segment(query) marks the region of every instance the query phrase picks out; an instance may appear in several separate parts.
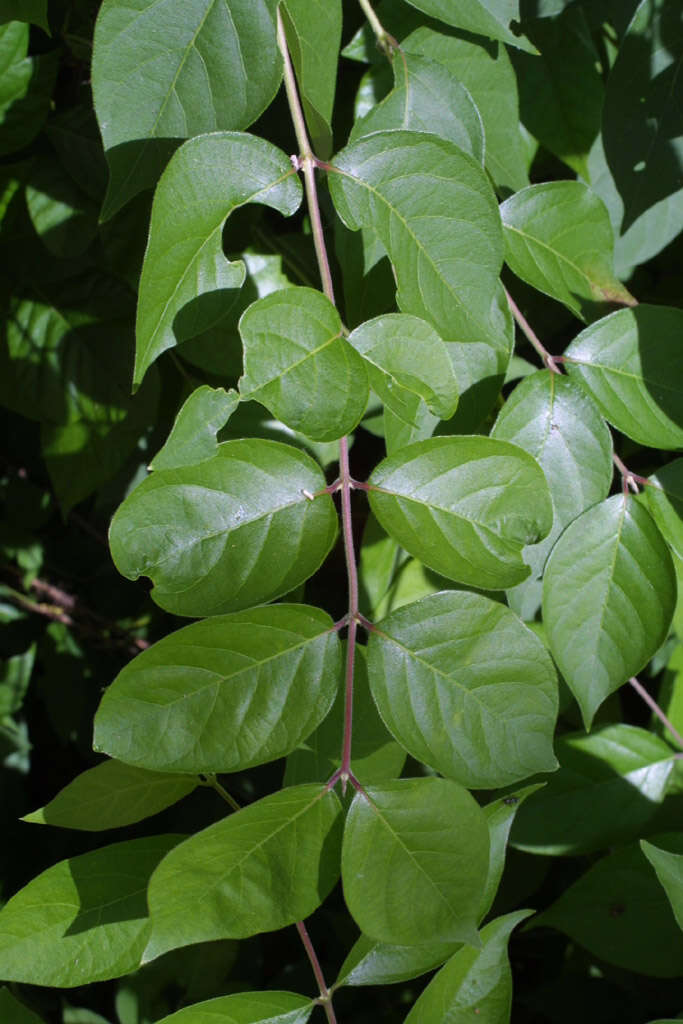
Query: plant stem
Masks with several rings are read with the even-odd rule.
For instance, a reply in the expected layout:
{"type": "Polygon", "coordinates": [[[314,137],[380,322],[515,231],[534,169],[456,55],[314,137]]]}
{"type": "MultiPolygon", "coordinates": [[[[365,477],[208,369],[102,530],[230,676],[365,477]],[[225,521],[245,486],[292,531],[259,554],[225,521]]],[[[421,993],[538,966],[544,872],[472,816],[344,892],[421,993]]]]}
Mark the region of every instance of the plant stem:
{"type": "Polygon", "coordinates": [[[206,784],[212,788],[226,801],[233,811],[238,811],[241,809],[240,805],[222,785],[218,781],[214,774],[205,774],[206,784]]]}
{"type": "Polygon", "coordinates": [[[547,350],[533,330],[526,319],[523,315],[507,290],[505,289],[506,298],[514,319],[531,344],[540,356],[545,366],[553,372],[558,373],[562,373],[555,359],[547,350]]]}
{"type": "MultiPolygon", "coordinates": [[[[341,437],[339,444],[339,452],[342,531],[348,582],[348,628],[345,685],[344,727],[340,770],[333,778],[340,778],[344,793],[350,774],[353,720],[353,700],[358,604],[358,578],[352,530],[351,491],[357,484],[350,475],[348,437],[341,437]]],[[[285,87],[300,154],[297,162],[304,175],[307,203],[311,222],[314,244],[323,290],[330,302],[335,303],[334,290],[323,230],[315,176],[316,159],[312,152],[298,93],[295,76],[288,49],[283,21],[278,9],[277,20],[278,44],[283,57],[285,87]]],[[[377,20],[368,3],[367,8],[377,20]]]]}
{"type": "Polygon", "coordinates": [[[398,44],[395,38],[388,33],[384,28],[371,5],[369,0],[359,0],[359,4],[364,13],[371,28],[376,37],[378,46],[387,57],[391,58],[393,51],[398,48],[398,44]]]}
{"type": "Polygon", "coordinates": [[[328,1019],[329,1024],[336,1024],[336,1017],[331,1000],[331,993],[326,984],[322,970],[316,953],[305,925],[303,921],[296,922],[296,927],[305,949],[320,991],[320,997],[319,1004],[323,1006],[328,1019]]]}
{"type": "Polygon", "coordinates": [[[662,709],[636,677],[631,677],[628,682],[650,708],[654,714],[658,717],[675,741],[678,746],[683,750],[683,737],[674,726],[662,709]]]}

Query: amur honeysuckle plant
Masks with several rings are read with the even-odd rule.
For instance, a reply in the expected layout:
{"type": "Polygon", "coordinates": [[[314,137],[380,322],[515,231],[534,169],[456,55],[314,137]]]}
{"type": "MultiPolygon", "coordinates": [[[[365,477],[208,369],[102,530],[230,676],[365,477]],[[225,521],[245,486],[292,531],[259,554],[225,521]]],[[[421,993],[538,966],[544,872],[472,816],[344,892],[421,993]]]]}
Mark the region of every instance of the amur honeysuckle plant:
{"type": "Polygon", "coordinates": [[[683,1007],[683,844],[680,760],[683,756],[683,618],[676,601],[683,551],[683,319],[680,284],[666,277],[680,260],[683,30],[678,0],[384,0],[374,9],[367,0],[4,0],[0,5],[3,300],[5,312],[0,397],[15,445],[4,461],[3,622],[14,627],[0,693],[5,773],[30,777],[30,749],[55,734],[86,766],[43,779],[44,806],[9,800],[31,857],[2,872],[0,1022],[12,1024],[288,1024],[406,1020],[406,1024],[673,1020],[683,1007]],[[103,517],[117,578],[95,546],[103,517]],[[94,712],[93,758],[79,741],[94,712]]]}

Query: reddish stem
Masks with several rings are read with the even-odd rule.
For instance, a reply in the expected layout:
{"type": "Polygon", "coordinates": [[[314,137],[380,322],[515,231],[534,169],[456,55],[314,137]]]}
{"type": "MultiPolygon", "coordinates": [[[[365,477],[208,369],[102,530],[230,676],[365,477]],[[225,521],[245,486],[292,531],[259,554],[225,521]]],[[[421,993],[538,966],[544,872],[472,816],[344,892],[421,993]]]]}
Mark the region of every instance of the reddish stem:
{"type": "Polygon", "coordinates": [[[660,720],[671,735],[679,747],[683,750],[683,738],[658,704],[636,677],[631,677],[628,682],[660,720]]]}
{"type": "Polygon", "coordinates": [[[303,921],[296,922],[296,927],[307,955],[319,988],[320,994],[319,1004],[323,1006],[327,1016],[329,1024],[336,1024],[336,1016],[331,1001],[331,994],[326,984],[324,976],[316,953],[305,925],[303,921]]]}

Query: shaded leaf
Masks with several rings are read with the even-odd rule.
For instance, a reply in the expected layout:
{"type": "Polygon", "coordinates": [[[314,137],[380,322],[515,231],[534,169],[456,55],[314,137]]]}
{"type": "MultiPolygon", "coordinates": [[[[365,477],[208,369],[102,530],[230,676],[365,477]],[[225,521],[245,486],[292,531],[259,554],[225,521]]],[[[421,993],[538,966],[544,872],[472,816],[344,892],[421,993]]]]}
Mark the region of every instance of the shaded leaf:
{"type": "Polygon", "coordinates": [[[368,671],[372,693],[384,722],[396,739],[417,759],[469,788],[497,788],[524,778],[535,772],[553,771],[557,764],[553,754],[552,741],[557,709],[557,682],[551,659],[540,640],[505,606],[475,593],[444,591],[395,611],[372,630],[368,645],[368,671]]]}
{"type": "Polygon", "coordinates": [[[183,842],[159,866],[150,880],[148,896],[153,931],[143,957],[146,963],[168,950],[207,940],[244,937],[281,928],[307,917],[319,906],[338,879],[341,832],[341,807],[335,794],[313,784],[278,791],[212,825],[183,842]]]}
{"type": "Polygon", "coordinates": [[[361,935],[352,948],[343,963],[335,985],[361,986],[394,984],[420,976],[440,965],[462,944],[458,942],[436,942],[410,946],[397,945],[379,941],[361,935]]]}
{"type": "Polygon", "coordinates": [[[39,26],[50,35],[47,13],[47,0],[0,0],[0,24],[14,20],[30,22],[39,26]]]}
{"type": "Polygon", "coordinates": [[[7,21],[5,25],[0,23],[0,155],[11,153],[21,149],[32,141],[41,129],[49,111],[51,98],[58,67],[57,55],[53,52],[28,57],[29,27],[27,21],[7,21]]]}
{"type": "Polygon", "coordinates": [[[457,952],[437,974],[421,994],[406,1019],[406,1024],[432,1024],[436,1021],[447,1021],[451,1024],[466,1024],[476,1015],[493,1024],[508,1024],[512,1002],[512,977],[507,952],[508,939],[513,928],[533,912],[522,910],[496,919],[488,924],[481,932],[482,949],[465,947],[457,952]]]}
{"type": "Polygon", "coordinates": [[[447,0],[407,0],[411,5],[429,15],[457,28],[498,40],[531,53],[536,53],[534,46],[522,36],[514,34],[509,27],[511,20],[519,21],[519,0],[472,0],[466,5],[455,6],[447,0]]]}
{"type": "Polygon", "coordinates": [[[612,455],[613,448],[610,431],[595,404],[575,383],[562,375],[544,370],[531,373],[516,387],[503,406],[491,432],[491,436],[511,442],[525,450],[536,459],[543,470],[553,503],[553,524],[550,533],[539,543],[524,550],[523,558],[532,568],[532,575],[540,575],[547,556],[565,527],[585,509],[608,496],[613,474],[612,455]]]}
{"type": "Polygon", "coordinates": [[[230,6],[218,0],[170,0],[161,6],[154,0],[104,0],[95,27],[92,78],[95,108],[110,170],[109,187],[102,215],[106,220],[141,190],[153,186],[179,141],[207,132],[247,128],[271,102],[281,82],[282,64],[276,41],[275,0],[231,0],[230,6]]]}
{"type": "Polygon", "coordinates": [[[132,840],[112,845],[58,863],[43,872],[12,897],[0,911],[0,974],[5,980],[68,988],[121,976],[137,969],[150,932],[145,892],[149,876],[166,853],[178,843],[180,836],[165,835],[132,840]]]}
{"type": "Polygon", "coordinates": [[[4,987],[0,989],[0,1009],[1,1019],[7,1024],[44,1024],[43,1019],[14,997],[8,988],[4,987]]]}
{"type": "Polygon", "coordinates": [[[367,403],[368,389],[365,367],[354,349],[342,336],[341,320],[335,307],[325,295],[311,288],[296,287],[277,291],[253,303],[242,316],[239,326],[244,348],[244,373],[239,382],[240,393],[244,398],[259,401],[288,426],[318,441],[336,440],[352,431],[361,420],[367,403]]]}
{"type": "Polygon", "coordinates": [[[453,415],[458,402],[458,387],[445,343],[427,322],[411,315],[394,313],[381,316],[360,325],[349,336],[348,341],[363,357],[367,364],[371,387],[394,414],[409,424],[414,421],[417,397],[423,399],[432,414],[446,420],[453,415]]]}
{"type": "Polygon", "coordinates": [[[341,674],[339,642],[330,616],[318,609],[301,605],[280,604],[211,618],[190,625],[162,639],[127,664],[104,695],[95,719],[94,748],[136,765],[157,771],[205,772],[234,772],[287,755],[319,725],[332,705],[341,674]]]}
{"type": "Polygon", "coordinates": [[[679,458],[661,468],[649,477],[651,486],[645,487],[642,493],[646,506],[675,555],[679,558],[683,558],[683,459],[679,458]]]}
{"type": "Polygon", "coordinates": [[[595,713],[606,697],[643,668],[666,637],[676,602],[676,582],[671,556],[653,520],[639,503],[623,495],[616,495],[588,509],[570,524],[561,536],[548,559],[543,583],[543,619],[553,657],[580,706],[585,724],[588,729],[595,713]]]}
{"type": "Polygon", "coordinates": [[[157,1024],[306,1024],[315,1005],[311,1000],[293,993],[281,991],[264,991],[262,992],[243,992],[222,996],[186,1007],[161,1019],[157,1024]]]}
{"type": "Polygon", "coordinates": [[[672,749],[659,738],[637,727],[619,723],[604,727],[587,736],[584,732],[560,735],[555,748],[561,767],[547,782],[544,788],[532,796],[520,810],[513,829],[512,842],[515,847],[533,853],[548,855],[582,854],[631,840],[637,836],[645,823],[654,815],[665,796],[675,763],[672,749]]]}
{"type": "Polygon", "coordinates": [[[183,404],[177,414],[171,431],[165,443],[149,465],[149,469],[156,470],[172,469],[197,463],[216,455],[218,450],[217,433],[226,423],[239,403],[239,397],[235,391],[203,385],[193,391],[183,404]]]}
{"type": "Polygon", "coordinates": [[[395,780],[356,794],[346,820],[342,856],[342,875],[347,906],[362,931],[371,938],[407,945],[456,940],[477,943],[476,926],[478,907],[486,880],[489,842],[488,831],[482,811],[467,791],[449,779],[431,778],[395,780]]]}
{"type": "Polygon", "coordinates": [[[683,351],[680,340],[683,329],[683,311],[672,307],[640,305],[632,309],[624,309],[605,317],[582,331],[564,352],[569,373],[593,398],[609,422],[638,443],[673,450],[683,445],[683,351]]]}
{"type": "MultiPolygon", "coordinates": [[[[596,863],[564,892],[548,909],[534,919],[533,926],[548,926],[559,929],[592,953],[610,964],[642,974],[663,978],[679,976],[683,968],[683,939],[664,891],[638,845],[634,843],[616,850],[596,863]]],[[[664,844],[671,850],[683,853],[683,837],[679,834],[652,837],[652,845],[664,844]]]]}
{"type": "Polygon", "coordinates": [[[531,186],[518,192],[503,203],[500,210],[506,241],[506,261],[515,274],[532,286],[563,303],[577,316],[584,320],[594,320],[601,306],[612,301],[632,306],[635,301],[613,273],[613,235],[608,213],[600,199],[580,182],[556,181],[531,186]]]}
{"type": "Polygon", "coordinates": [[[536,783],[509,793],[483,806],[482,809],[488,825],[490,842],[488,875],[479,910],[479,921],[485,919],[496,897],[505,866],[507,849],[510,832],[519,810],[526,799],[544,788],[545,783],[536,783]]]}
{"type": "Polygon", "coordinates": [[[484,131],[480,115],[468,91],[445,65],[418,54],[401,53],[393,64],[395,86],[391,93],[364,116],[355,121],[349,140],[353,142],[375,131],[397,129],[431,133],[451,141],[482,164],[485,156],[484,131]]]}
{"type": "Polygon", "coordinates": [[[327,494],[310,501],[303,492],[314,493],[326,486],[322,472],[308,456],[290,446],[258,439],[221,443],[215,456],[195,466],[154,472],[130,494],[116,512],[110,530],[111,554],[120,572],[131,580],[147,574],[155,585],[151,595],[160,606],[177,614],[195,616],[215,614],[271,600],[288,592],[316,571],[336,539],[337,520],[332,500],[327,494]]]}
{"type": "Polygon", "coordinates": [[[304,113],[314,152],[320,158],[326,159],[330,155],[332,147],[331,119],[334,100],[342,26],[342,9],[341,0],[285,0],[281,7],[289,51],[295,71],[304,113]]]}
{"type": "Polygon", "coordinates": [[[680,20],[680,7],[674,0],[642,0],[622,42],[608,81],[603,112],[603,134],[605,154],[624,206],[621,230],[625,231],[645,212],[663,200],[674,201],[678,209],[673,223],[680,222],[681,181],[680,168],[683,157],[683,119],[678,82],[683,54],[683,27],[680,20]]]}
{"type": "Polygon", "coordinates": [[[657,876],[667,895],[679,927],[683,930],[683,852],[680,852],[680,843],[676,853],[641,839],[640,845],[643,852],[655,870],[657,876]]]}
{"type": "Polygon", "coordinates": [[[43,807],[22,817],[23,821],[89,831],[99,831],[131,824],[153,815],[177,802],[196,788],[200,780],[187,776],[157,773],[131,766],[115,760],[108,760],[80,774],[43,807]]]}
{"type": "Polygon", "coordinates": [[[97,235],[97,208],[95,203],[79,189],[56,158],[41,156],[40,161],[32,168],[26,190],[26,204],[34,228],[47,248],[57,257],[73,259],[86,249],[97,235]]]}
{"type": "Polygon", "coordinates": [[[544,537],[552,526],[552,506],[545,478],[538,464],[522,449],[503,441],[482,437],[438,437],[414,444],[379,464],[370,478],[369,504],[381,524],[405,549],[445,577],[482,588],[499,589],[518,584],[530,574],[520,555],[523,547],[544,537]]]}
{"type": "Polygon", "coordinates": [[[586,177],[587,157],[600,129],[604,89],[599,59],[583,7],[574,3],[554,18],[541,18],[525,21],[525,32],[541,53],[538,57],[516,52],[512,54],[518,81],[522,122],[535,138],[552,153],[574,170],[586,177]]]}
{"type": "Polygon", "coordinates": [[[251,202],[268,205],[287,216],[295,212],[301,199],[301,186],[287,156],[271,144],[255,136],[233,132],[218,132],[191,139],[176,153],[163,174],[154,196],[148,243],[141,274],[136,329],[137,334],[134,385],[138,387],[149,365],[165,350],[199,334],[223,318],[235,296],[229,292],[240,288],[246,276],[242,261],[229,262],[223,254],[222,233],[225,221],[236,208],[251,202]]]}

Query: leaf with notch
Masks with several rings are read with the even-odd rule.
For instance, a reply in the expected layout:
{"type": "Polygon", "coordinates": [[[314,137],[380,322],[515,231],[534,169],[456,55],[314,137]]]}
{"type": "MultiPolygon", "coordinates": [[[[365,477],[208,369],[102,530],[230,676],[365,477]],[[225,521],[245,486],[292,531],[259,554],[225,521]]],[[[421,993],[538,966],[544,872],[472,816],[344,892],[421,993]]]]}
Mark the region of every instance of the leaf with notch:
{"type": "Polygon", "coordinates": [[[157,1024],[306,1024],[316,1003],[294,993],[270,990],[255,992],[241,992],[208,1000],[185,1007],[178,1011],[162,1018],[157,1024]]]}
{"type": "Polygon", "coordinates": [[[412,423],[415,416],[416,397],[423,399],[432,414],[442,419],[449,419],[456,410],[458,398],[458,386],[446,345],[431,325],[417,317],[406,314],[395,313],[377,317],[360,325],[349,336],[348,341],[367,363],[371,386],[387,407],[400,418],[412,423]]]}
{"type": "Polygon", "coordinates": [[[331,618],[320,609],[294,604],[279,604],[207,619],[187,626],[159,641],[126,665],[105,693],[95,719],[94,747],[123,761],[157,771],[174,771],[198,773],[235,772],[287,755],[321,723],[332,705],[341,675],[340,647],[331,618]]]}
{"type": "Polygon", "coordinates": [[[395,780],[356,794],[347,816],[342,853],[342,873],[346,905],[359,926],[368,937],[405,945],[453,941],[478,942],[476,928],[478,909],[487,874],[489,839],[485,816],[469,792],[449,779],[431,778],[395,780]]]}
{"type": "Polygon", "coordinates": [[[153,815],[177,802],[195,789],[200,781],[196,778],[168,773],[159,773],[131,766],[115,760],[108,760],[81,773],[59,792],[49,803],[20,819],[28,822],[89,831],[99,831],[131,824],[153,815]]]}
{"type": "Polygon", "coordinates": [[[391,93],[364,116],[356,120],[348,141],[353,142],[375,131],[397,129],[431,133],[450,141],[482,163],[484,162],[484,132],[480,114],[470,94],[445,65],[418,54],[401,53],[393,64],[395,86],[391,93]]]}
{"type": "Polygon", "coordinates": [[[450,142],[431,135],[407,131],[380,131],[349,145],[334,158],[328,182],[337,212],[349,229],[372,228],[387,251],[397,276],[399,309],[431,322],[447,345],[462,390],[483,377],[504,373],[510,353],[504,317],[498,306],[498,280],[503,258],[502,226],[494,193],[482,167],[468,154],[450,142]]]}
{"type": "Polygon", "coordinates": [[[310,915],[322,902],[339,878],[339,854],[341,839],[341,807],[334,792],[324,790],[318,783],[280,790],[244,808],[187,839],[162,861],[150,880],[148,896],[153,931],[143,957],[146,963],[167,951],[199,942],[224,938],[242,938],[285,927],[310,915]]]}
{"type": "Polygon", "coordinates": [[[569,373],[592,397],[610,423],[639,444],[674,450],[683,446],[683,348],[680,343],[683,332],[683,310],[671,307],[640,304],[634,308],[617,311],[586,328],[565,350],[565,359],[569,373]]]}
{"type": "Polygon", "coordinates": [[[466,4],[454,4],[449,0],[406,0],[415,8],[454,27],[500,41],[533,54],[537,53],[535,47],[523,36],[514,34],[509,27],[511,20],[520,21],[519,0],[471,0],[466,4]]]}
{"type": "Polygon", "coordinates": [[[238,384],[242,398],[260,402],[288,426],[317,441],[333,441],[349,433],[360,423],[367,403],[368,387],[365,366],[354,349],[342,336],[341,320],[335,307],[325,295],[311,288],[295,287],[274,292],[254,302],[245,312],[239,322],[244,350],[244,373],[238,384]]]}
{"type": "Polygon", "coordinates": [[[547,556],[564,528],[586,508],[607,497],[613,476],[612,452],[613,448],[611,433],[594,402],[574,382],[563,375],[544,370],[531,373],[516,387],[503,406],[491,432],[492,437],[509,441],[521,447],[536,459],[544,472],[553,502],[553,527],[544,540],[524,551],[524,560],[531,566],[533,576],[540,575],[547,556]]]}
{"type": "Polygon", "coordinates": [[[305,495],[325,488],[325,477],[310,457],[291,446],[259,439],[229,441],[219,445],[217,455],[196,465],[154,472],[127,497],[115,514],[110,529],[111,554],[119,571],[132,580],[147,574],[155,585],[151,595],[159,606],[180,615],[199,616],[216,614],[275,599],[302,583],[317,570],[333,544],[338,527],[333,501],[325,493],[311,500],[305,495]]]}
{"type": "Polygon", "coordinates": [[[301,101],[314,152],[319,158],[326,159],[330,154],[332,147],[331,117],[334,101],[342,26],[342,0],[284,0],[281,7],[287,42],[299,87],[301,101]]]}
{"type": "Polygon", "coordinates": [[[642,669],[666,638],[676,602],[676,582],[672,558],[658,528],[643,506],[628,496],[616,495],[587,509],[566,528],[547,561],[543,585],[543,618],[552,655],[578,702],[587,730],[604,699],[642,669]]]}
{"type": "Polygon", "coordinates": [[[506,606],[475,593],[445,591],[399,609],[375,626],[368,642],[368,671],[372,693],[384,722],[396,739],[417,759],[469,788],[498,788],[539,772],[553,771],[557,766],[552,743],[557,710],[557,682],[553,663],[543,644],[506,606]]]}
{"type": "Polygon", "coordinates": [[[282,62],[276,39],[276,0],[200,0],[104,0],[95,25],[92,77],[95,108],[110,170],[110,183],[102,214],[106,220],[138,192],[154,185],[167,161],[180,141],[209,131],[245,129],[258,118],[276,94],[282,77],[282,62]]]}
{"type": "Polygon", "coordinates": [[[195,464],[216,455],[218,450],[217,433],[227,422],[239,403],[239,397],[235,391],[202,385],[191,393],[178,411],[171,431],[165,443],[149,465],[150,470],[174,469],[182,466],[195,464]]]}
{"type": "Polygon", "coordinates": [[[0,911],[0,975],[6,980],[53,987],[73,987],[118,977],[138,969],[150,931],[145,892],[149,877],[163,857],[182,838],[176,835],[162,835],[118,843],[57,863],[37,876],[7,902],[0,911]]]}
{"type": "Polygon", "coordinates": [[[576,181],[556,181],[527,187],[506,200],[500,208],[506,243],[506,261],[513,272],[524,281],[567,306],[580,319],[593,321],[607,302],[634,305],[635,300],[614,275],[613,266],[614,239],[608,213],[602,201],[585,185],[576,181]]]}
{"type": "Polygon", "coordinates": [[[501,589],[518,584],[530,574],[522,559],[522,548],[546,536],[552,525],[552,504],[543,472],[533,458],[515,445],[485,437],[438,437],[415,443],[379,464],[370,478],[369,502],[383,528],[409,552],[439,573],[456,581],[481,588],[501,589]]]}
{"type": "Polygon", "coordinates": [[[242,287],[246,269],[241,261],[229,262],[223,254],[222,233],[225,221],[236,208],[251,202],[267,205],[288,216],[295,212],[301,200],[301,185],[287,156],[270,143],[255,136],[234,132],[220,132],[192,138],[175,154],[161,178],[154,197],[148,242],[141,275],[136,330],[137,335],[134,386],[138,387],[148,367],[164,351],[207,330],[224,315],[230,291],[242,287]]]}

